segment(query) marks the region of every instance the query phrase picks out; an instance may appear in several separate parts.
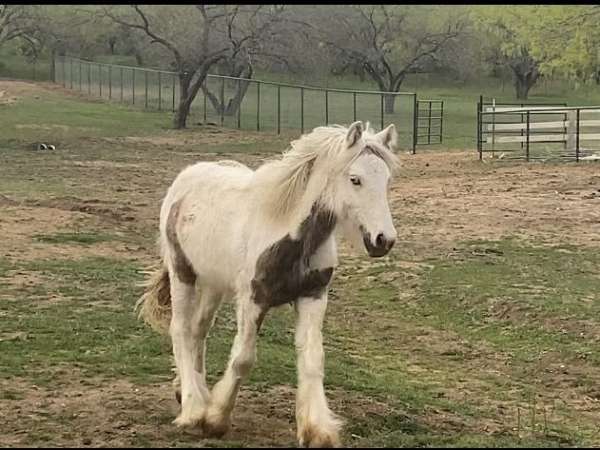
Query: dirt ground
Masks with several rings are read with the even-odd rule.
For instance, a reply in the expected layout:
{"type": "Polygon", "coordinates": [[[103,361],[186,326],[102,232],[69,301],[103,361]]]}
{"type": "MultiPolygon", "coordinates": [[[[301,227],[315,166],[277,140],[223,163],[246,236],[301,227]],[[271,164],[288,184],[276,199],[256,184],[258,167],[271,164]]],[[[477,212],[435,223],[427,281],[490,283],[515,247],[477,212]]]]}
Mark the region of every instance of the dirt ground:
{"type": "MultiPolygon", "coordinates": [[[[594,162],[574,164],[517,164],[487,160],[482,163],[476,160],[476,152],[424,152],[413,155],[400,152],[401,166],[391,189],[390,200],[399,236],[395,251],[404,253],[407,259],[452,252],[457,241],[519,236],[534,243],[554,244],[563,243],[600,249],[600,165],[594,162]]],[[[71,244],[48,246],[36,241],[36,236],[52,234],[62,230],[82,228],[115,234],[150,233],[156,229],[159,203],[172,177],[192,159],[235,159],[255,167],[272,155],[236,155],[196,154],[192,147],[202,144],[264,139],[258,134],[219,131],[182,137],[168,132],[156,136],[111,138],[106,140],[149,151],[125,162],[63,160],[63,168],[73,183],[73,195],[25,199],[0,194],[0,253],[12,262],[31,261],[41,258],[80,257],[90,254],[138,260],[150,265],[156,262],[155,247],[144,241],[137,242],[112,240],[87,247],[71,244]],[[77,195],[79,184],[98,187],[94,198],[77,195]],[[164,146],[189,147],[189,153],[160,154],[164,146]],[[117,192],[106,186],[117,186],[117,192]]],[[[85,379],[69,368],[55,374],[65,380],[59,391],[37,386],[21,379],[1,380],[1,390],[19,393],[14,399],[1,398],[0,403],[4,415],[0,442],[6,446],[28,445],[25,423],[36,428],[39,435],[47,435],[50,445],[123,446],[145,444],[152,447],[160,435],[169,439],[179,433],[171,424],[177,408],[170,384],[136,386],[126,381],[85,379]]],[[[294,391],[286,386],[271,386],[267,392],[242,391],[229,439],[234,441],[254,436],[263,445],[294,445],[295,425],[293,421],[294,391]]],[[[333,408],[342,413],[352,411],[352,415],[389,412],[386,405],[369,398],[349,397],[335,390],[329,394],[333,408]]],[[[41,89],[32,83],[0,81],[0,107],[18,102],[21,95],[33,95],[41,89]]],[[[432,413],[430,420],[443,430],[444,426],[456,429],[467,425],[445,412],[432,413]]],[[[34,273],[11,271],[9,281],[14,287],[40,283],[34,273]]],[[[570,377],[548,375],[553,391],[569,390],[570,377]]],[[[20,336],[0,336],[0,340],[16,339],[20,336]]],[[[581,408],[582,413],[591,409],[585,403],[581,408]]],[[[418,345],[428,346],[427,336],[418,345]]],[[[489,433],[494,432],[494,424],[490,423],[489,433]]],[[[342,245],[342,256],[348,251],[342,245]]]]}

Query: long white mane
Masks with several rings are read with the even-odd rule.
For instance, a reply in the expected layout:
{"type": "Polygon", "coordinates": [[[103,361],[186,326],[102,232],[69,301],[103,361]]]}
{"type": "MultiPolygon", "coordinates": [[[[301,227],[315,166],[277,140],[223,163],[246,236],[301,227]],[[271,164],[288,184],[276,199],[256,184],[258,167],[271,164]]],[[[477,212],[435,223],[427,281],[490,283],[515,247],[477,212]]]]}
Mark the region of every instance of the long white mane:
{"type": "MultiPolygon", "coordinates": [[[[307,191],[308,184],[310,178],[312,185],[309,194],[318,195],[325,189],[330,179],[340,173],[360,155],[365,148],[357,145],[351,150],[347,148],[346,138],[349,128],[338,125],[316,127],[310,134],[303,135],[298,139],[291,142],[289,147],[283,154],[281,158],[264,164],[256,170],[252,185],[252,189],[268,212],[274,217],[280,217],[289,213],[300,201],[302,197],[307,191]]],[[[398,167],[398,159],[391,149],[384,146],[375,136],[375,132],[367,122],[362,137],[369,149],[382,159],[393,172],[398,167]]]]}

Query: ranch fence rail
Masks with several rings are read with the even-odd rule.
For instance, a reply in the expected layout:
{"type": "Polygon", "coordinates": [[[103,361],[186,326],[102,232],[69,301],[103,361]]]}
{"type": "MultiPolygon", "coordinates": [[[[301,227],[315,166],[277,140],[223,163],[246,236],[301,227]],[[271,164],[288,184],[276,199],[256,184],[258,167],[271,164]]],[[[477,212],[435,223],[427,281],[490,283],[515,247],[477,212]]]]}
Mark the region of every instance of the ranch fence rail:
{"type": "Polygon", "coordinates": [[[568,107],[566,103],[505,103],[486,100],[481,95],[477,107],[477,150],[481,161],[484,153],[491,153],[494,157],[498,152],[501,158],[533,160],[566,159],[578,161],[582,159],[598,159],[597,154],[600,150],[600,106],[588,106],[568,107]]]}
{"type": "MultiPolygon", "coordinates": [[[[400,147],[410,149],[414,155],[418,145],[430,145],[442,142],[443,101],[434,100],[419,100],[416,93],[370,91],[314,87],[219,75],[209,74],[191,107],[188,120],[192,123],[218,125],[241,129],[276,131],[278,135],[283,131],[298,130],[302,133],[319,125],[335,123],[348,123],[358,120],[367,120],[383,128],[390,122],[396,124],[400,147]]],[[[113,101],[134,105],[153,110],[175,112],[179,102],[179,76],[177,72],[138,67],[102,63],[66,56],[55,56],[51,65],[51,79],[66,88],[73,89],[113,101]]]]}

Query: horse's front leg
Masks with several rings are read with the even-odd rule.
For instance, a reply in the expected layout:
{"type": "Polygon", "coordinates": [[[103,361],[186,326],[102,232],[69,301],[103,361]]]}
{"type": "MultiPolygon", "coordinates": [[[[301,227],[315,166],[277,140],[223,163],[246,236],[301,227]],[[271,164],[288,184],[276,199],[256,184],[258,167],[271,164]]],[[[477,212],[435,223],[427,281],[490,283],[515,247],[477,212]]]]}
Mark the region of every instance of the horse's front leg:
{"type": "Polygon", "coordinates": [[[206,433],[218,437],[223,436],[230,426],[230,418],[241,383],[249,374],[256,358],[256,341],[259,330],[267,310],[253,301],[250,295],[238,296],[237,307],[237,331],[232,348],[227,368],[221,380],[215,384],[211,393],[211,400],[203,426],[206,433]]]}
{"type": "Polygon", "coordinates": [[[327,293],[325,290],[320,298],[302,297],[296,301],[297,324],[295,342],[297,353],[298,375],[298,386],[296,406],[297,435],[300,446],[315,447],[340,447],[339,433],[342,423],[331,411],[328,406],[323,387],[324,369],[324,357],[322,337],[322,327],[327,305],[327,293]]]}

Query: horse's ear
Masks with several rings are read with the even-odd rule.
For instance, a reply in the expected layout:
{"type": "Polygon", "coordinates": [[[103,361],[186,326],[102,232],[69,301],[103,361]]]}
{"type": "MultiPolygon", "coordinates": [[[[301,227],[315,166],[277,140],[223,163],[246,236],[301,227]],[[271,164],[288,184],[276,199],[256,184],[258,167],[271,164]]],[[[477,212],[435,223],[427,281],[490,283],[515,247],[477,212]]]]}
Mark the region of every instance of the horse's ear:
{"type": "Polygon", "coordinates": [[[347,134],[346,139],[348,147],[352,147],[361,137],[363,132],[363,125],[362,121],[357,121],[352,123],[349,128],[347,134]]]}
{"type": "Polygon", "coordinates": [[[391,124],[383,130],[376,134],[375,137],[385,146],[393,150],[397,143],[397,132],[394,124],[391,124]]]}

